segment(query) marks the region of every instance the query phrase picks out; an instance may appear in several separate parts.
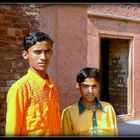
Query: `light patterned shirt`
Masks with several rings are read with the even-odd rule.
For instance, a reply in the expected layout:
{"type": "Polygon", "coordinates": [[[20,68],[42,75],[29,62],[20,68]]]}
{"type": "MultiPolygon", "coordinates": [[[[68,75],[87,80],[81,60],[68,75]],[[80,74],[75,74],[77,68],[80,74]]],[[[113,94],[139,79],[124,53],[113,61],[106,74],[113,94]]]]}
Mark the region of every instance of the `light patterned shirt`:
{"type": "Polygon", "coordinates": [[[47,80],[44,79],[30,69],[29,68],[27,75],[24,76],[13,84],[10,89],[7,95],[7,105],[6,126],[6,135],[18,135],[16,136],[22,135],[26,136],[31,135],[31,136],[52,135],[59,135],[60,133],[60,108],[59,93],[58,89],[48,74],[47,76],[47,80]]]}
{"type": "Polygon", "coordinates": [[[94,111],[90,109],[85,106],[80,98],[79,102],[76,103],[64,109],[62,113],[61,120],[62,118],[61,131],[62,135],[67,136],[114,136],[118,135],[118,131],[117,124],[116,115],[114,110],[111,104],[107,102],[99,101],[96,97],[96,107],[95,111],[94,111]]]}

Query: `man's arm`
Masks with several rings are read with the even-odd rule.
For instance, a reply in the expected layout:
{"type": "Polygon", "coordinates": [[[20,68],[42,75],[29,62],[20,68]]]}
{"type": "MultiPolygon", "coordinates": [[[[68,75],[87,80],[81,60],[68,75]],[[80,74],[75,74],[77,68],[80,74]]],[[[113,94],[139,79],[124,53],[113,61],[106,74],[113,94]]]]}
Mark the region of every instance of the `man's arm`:
{"type": "Polygon", "coordinates": [[[6,123],[6,127],[5,132],[7,136],[14,135],[12,136],[16,135],[20,135],[20,134],[22,127],[23,119],[24,109],[25,103],[22,89],[18,89],[14,86],[15,87],[12,87],[9,91],[7,95],[7,106],[6,123]]]}
{"type": "Polygon", "coordinates": [[[68,109],[64,109],[64,110],[61,117],[61,134],[65,136],[72,136],[73,134],[72,129],[72,125],[70,115],[68,109]]]}

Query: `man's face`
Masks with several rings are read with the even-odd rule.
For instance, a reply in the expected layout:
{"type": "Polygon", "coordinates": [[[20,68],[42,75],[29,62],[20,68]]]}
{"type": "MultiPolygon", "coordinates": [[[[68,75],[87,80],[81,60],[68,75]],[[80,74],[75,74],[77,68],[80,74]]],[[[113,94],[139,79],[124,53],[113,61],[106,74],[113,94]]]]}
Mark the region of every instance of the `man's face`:
{"type": "Polygon", "coordinates": [[[52,55],[53,53],[52,47],[50,43],[47,41],[40,41],[42,42],[38,42],[34,45],[28,49],[28,52],[26,51],[23,52],[23,55],[24,59],[28,59],[29,63],[29,64],[31,68],[32,69],[37,72],[46,72],[47,69],[52,55]]]}
{"type": "Polygon", "coordinates": [[[93,103],[95,100],[95,96],[96,98],[99,94],[100,90],[100,84],[97,80],[96,82],[96,79],[92,77],[93,78],[86,78],[85,81],[80,84],[80,90],[83,102],[86,103],[93,103]]]}

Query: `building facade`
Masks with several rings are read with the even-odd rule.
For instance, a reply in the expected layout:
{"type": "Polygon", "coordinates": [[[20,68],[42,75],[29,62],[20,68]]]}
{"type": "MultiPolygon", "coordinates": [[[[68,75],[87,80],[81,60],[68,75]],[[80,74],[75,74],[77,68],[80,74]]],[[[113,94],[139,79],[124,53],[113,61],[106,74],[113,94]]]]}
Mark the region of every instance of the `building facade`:
{"type": "Polygon", "coordinates": [[[40,30],[49,33],[54,41],[54,53],[48,71],[58,85],[61,93],[61,111],[69,105],[77,101],[80,96],[79,91],[75,89],[76,81],[76,74],[82,67],[89,66],[96,67],[102,70],[102,80],[101,95],[98,96],[101,100],[110,102],[114,107],[119,121],[122,121],[134,119],[140,119],[140,101],[139,103],[140,95],[139,93],[140,89],[140,79],[139,81],[140,73],[139,71],[140,67],[139,59],[140,53],[139,43],[140,45],[140,5],[136,4],[66,4],[46,4],[24,5],[26,4],[18,6],[10,5],[0,5],[0,68],[1,66],[0,73],[0,115],[1,135],[4,134],[6,106],[6,97],[8,89],[15,81],[25,74],[28,68],[28,65],[21,55],[22,45],[22,40],[24,35],[31,31],[40,30]]]}

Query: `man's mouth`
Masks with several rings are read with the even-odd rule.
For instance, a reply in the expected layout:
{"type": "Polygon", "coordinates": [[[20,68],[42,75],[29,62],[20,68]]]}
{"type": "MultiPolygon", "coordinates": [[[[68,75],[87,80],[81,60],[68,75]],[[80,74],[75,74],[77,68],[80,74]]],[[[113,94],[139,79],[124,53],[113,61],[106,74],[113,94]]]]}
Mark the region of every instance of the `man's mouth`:
{"type": "Polygon", "coordinates": [[[87,94],[86,96],[91,98],[95,96],[92,94],[87,94]]]}
{"type": "Polygon", "coordinates": [[[41,64],[47,64],[47,62],[43,63],[38,63],[41,64]]]}
{"type": "Polygon", "coordinates": [[[41,62],[43,63],[37,63],[40,65],[44,65],[42,66],[47,65],[49,64],[46,62],[41,62]]]}

